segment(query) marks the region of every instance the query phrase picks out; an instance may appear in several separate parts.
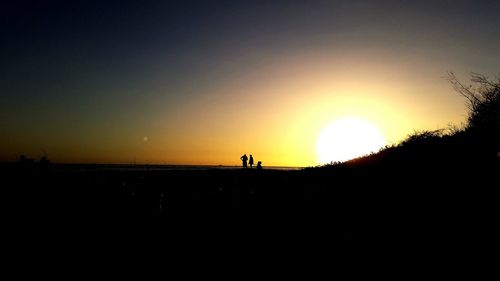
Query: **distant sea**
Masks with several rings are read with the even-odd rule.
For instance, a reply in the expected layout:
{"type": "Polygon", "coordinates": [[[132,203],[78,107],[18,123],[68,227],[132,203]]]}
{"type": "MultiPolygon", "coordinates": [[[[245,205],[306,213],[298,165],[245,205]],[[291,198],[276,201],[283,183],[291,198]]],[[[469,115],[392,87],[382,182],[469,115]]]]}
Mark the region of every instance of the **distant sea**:
{"type": "MultiPolygon", "coordinates": [[[[51,166],[56,169],[67,170],[101,170],[105,171],[109,170],[120,171],[146,171],[150,170],[155,171],[159,171],[166,170],[164,171],[179,170],[238,170],[243,168],[239,166],[211,165],[176,165],[154,164],[69,164],[55,163],[51,166]]],[[[277,166],[263,166],[263,169],[270,170],[299,170],[305,168],[303,167],[277,166]]],[[[251,169],[256,169],[255,167],[251,169]]]]}

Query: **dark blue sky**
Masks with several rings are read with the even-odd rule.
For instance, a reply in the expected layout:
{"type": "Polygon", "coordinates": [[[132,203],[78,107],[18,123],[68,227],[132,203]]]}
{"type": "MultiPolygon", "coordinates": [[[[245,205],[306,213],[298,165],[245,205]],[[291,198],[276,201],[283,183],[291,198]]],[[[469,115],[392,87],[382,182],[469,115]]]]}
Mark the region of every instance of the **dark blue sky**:
{"type": "Polygon", "coordinates": [[[486,1],[7,1],[14,3],[3,4],[0,14],[2,43],[0,47],[2,82],[2,87],[9,86],[8,96],[37,95],[30,90],[21,89],[28,84],[47,94],[56,93],[57,89],[43,90],[52,87],[70,87],[88,78],[94,83],[99,82],[99,77],[108,77],[107,81],[130,76],[142,80],[155,75],[156,67],[166,67],[172,72],[170,77],[161,76],[174,81],[207,68],[212,68],[214,62],[224,58],[227,53],[247,55],[252,52],[278,53],[289,50],[325,45],[342,40],[352,45],[389,43],[393,48],[423,45],[428,47],[430,39],[436,46],[454,40],[466,47],[473,46],[481,51],[498,51],[500,1],[486,1]],[[155,67],[155,61],[160,56],[172,65],[155,67]]]}

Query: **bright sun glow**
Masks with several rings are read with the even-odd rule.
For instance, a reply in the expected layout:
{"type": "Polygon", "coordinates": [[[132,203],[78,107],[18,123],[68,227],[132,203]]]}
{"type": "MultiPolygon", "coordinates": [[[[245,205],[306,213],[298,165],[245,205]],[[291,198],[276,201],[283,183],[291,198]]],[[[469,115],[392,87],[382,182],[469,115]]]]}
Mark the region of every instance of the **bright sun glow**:
{"type": "Polygon", "coordinates": [[[316,147],[319,161],[322,164],[338,161],[344,161],[358,157],[378,150],[385,145],[385,140],[378,128],[371,123],[363,119],[350,117],[336,120],[322,131],[318,139],[316,147]]]}

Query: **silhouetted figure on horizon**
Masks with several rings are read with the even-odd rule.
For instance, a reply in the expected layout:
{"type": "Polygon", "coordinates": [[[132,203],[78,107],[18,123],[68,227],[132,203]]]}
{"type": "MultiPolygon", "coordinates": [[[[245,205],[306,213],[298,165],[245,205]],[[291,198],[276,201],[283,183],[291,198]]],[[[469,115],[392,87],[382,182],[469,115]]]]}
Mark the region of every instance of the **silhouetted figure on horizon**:
{"type": "Polygon", "coordinates": [[[249,162],[250,168],[252,168],[254,163],[254,160],[252,155],[250,153],[249,162]]]}
{"type": "Polygon", "coordinates": [[[248,158],[246,154],[244,154],[244,155],[239,158],[243,161],[242,162],[243,168],[247,168],[247,162],[248,158]]]}
{"type": "Polygon", "coordinates": [[[258,170],[262,169],[262,162],[260,161],[259,160],[256,167],[258,170]]]}

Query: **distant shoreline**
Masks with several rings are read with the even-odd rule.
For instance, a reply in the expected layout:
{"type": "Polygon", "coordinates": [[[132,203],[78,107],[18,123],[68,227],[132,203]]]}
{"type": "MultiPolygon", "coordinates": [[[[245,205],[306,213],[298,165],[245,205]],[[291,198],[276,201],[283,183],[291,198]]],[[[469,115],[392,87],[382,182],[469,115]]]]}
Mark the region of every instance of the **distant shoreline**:
{"type": "MultiPolygon", "coordinates": [[[[83,169],[112,170],[153,170],[157,171],[166,170],[237,170],[244,169],[240,166],[222,165],[190,165],[186,164],[182,165],[174,164],[117,164],[85,163],[52,163],[51,166],[56,169],[83,169]]],[[[262,168],[269,170],[300,170],[306,167],[282,166],[265,166],[262,168]]],[[[19,162],[2,162],[1,165],[13,165],[19,162]]],[[[257,168],[246,168],[250,170],[257,168]]]]}

